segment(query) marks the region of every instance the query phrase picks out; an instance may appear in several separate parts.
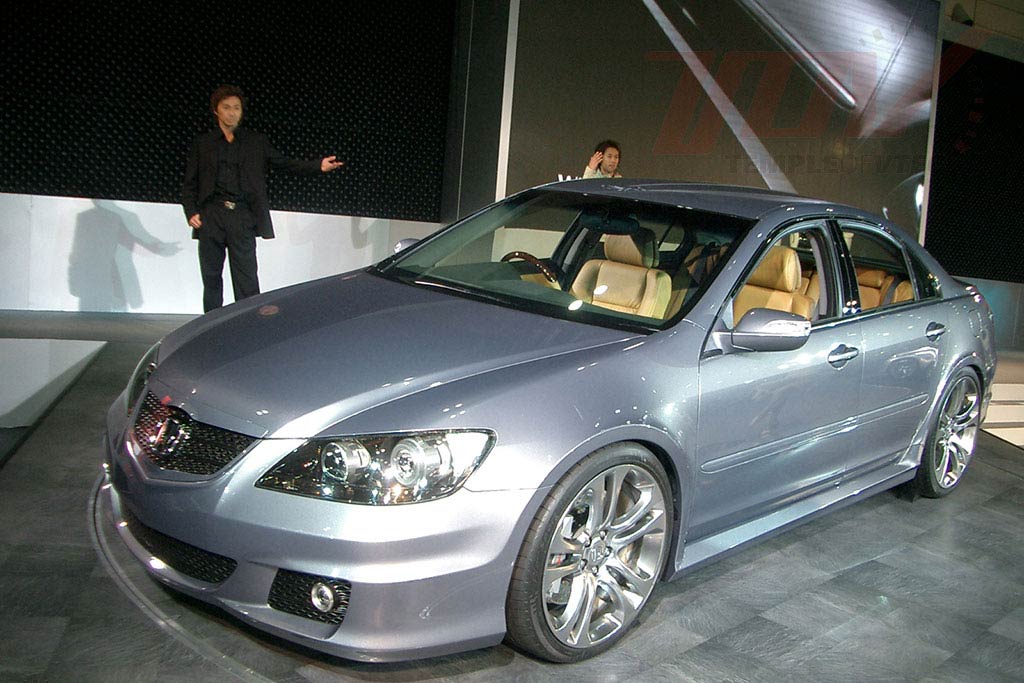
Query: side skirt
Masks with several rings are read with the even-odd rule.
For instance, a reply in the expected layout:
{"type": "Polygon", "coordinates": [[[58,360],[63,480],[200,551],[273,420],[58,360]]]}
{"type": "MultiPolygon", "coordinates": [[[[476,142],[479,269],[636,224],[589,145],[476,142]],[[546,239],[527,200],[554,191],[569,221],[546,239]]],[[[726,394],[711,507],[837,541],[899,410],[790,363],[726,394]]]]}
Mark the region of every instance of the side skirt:
{"type": "Polygon", "coordinates": [[[672,580],[689,571],[736,553],[753,544],[768,539],[823,515],[861,501],[871,496],[914,479],[917,465],[904,462],[896,462],[880,471],[871,472],[874,483],[866,483],[864,478],[842,482],[838,486],[828,489],[761,517],[712,535],[687,543],[673,573],[667,579],[672,580]]]}

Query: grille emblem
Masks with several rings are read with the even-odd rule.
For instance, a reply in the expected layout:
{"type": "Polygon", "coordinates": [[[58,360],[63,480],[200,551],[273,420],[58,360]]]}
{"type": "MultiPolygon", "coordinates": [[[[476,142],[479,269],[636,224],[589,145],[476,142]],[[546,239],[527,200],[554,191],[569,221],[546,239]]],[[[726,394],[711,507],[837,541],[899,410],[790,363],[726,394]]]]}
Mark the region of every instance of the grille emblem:
{"type": "Polygon", "coordinates": [[[156,423],[157,430],[156,434],[149,437],[148,441],[153,450],[163,455],[174,455],[183,444],[188,441],[191,435],[188,426],[171,415],[156,423]]]}

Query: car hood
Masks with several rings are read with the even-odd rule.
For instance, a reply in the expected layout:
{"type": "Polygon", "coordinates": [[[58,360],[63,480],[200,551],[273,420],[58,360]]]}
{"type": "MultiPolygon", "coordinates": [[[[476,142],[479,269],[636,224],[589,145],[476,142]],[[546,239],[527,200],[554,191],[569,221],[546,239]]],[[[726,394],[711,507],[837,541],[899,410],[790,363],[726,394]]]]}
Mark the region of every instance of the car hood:
{"type": "Polygon", "coordinates": [[[363,272],[330,278],[265,294],[199,318],[169,335],[162,343],[159,366],[150,380],[150,390],[165,403],[180,406],[197,420],[256,437],[312,437],[339,421],[377,405],[473,375],[544,358],[635,338],[636,334],[545,317],[434,290],[399,283],[363,272]]]}

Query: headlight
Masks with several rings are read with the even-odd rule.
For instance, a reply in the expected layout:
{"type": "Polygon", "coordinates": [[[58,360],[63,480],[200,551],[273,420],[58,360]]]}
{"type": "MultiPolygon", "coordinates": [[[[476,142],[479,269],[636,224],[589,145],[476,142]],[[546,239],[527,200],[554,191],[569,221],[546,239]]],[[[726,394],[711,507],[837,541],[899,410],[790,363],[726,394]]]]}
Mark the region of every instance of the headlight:
{"type": "Polygon", "coordinates": [[[156,342],[146,353],[140,360],[135,369],[128,384],[127,391],[127,412],[130,415],[146,387],[146,384],[151,374],[156,368],[160,342],[156,342]]]}
{"type": "Polygon", "coordinates": [[[256,483],[257,487],[329,500],[371,505],[388,505],[419,502],[447,496],[457,490],[486,456],[494,442],[494,434],[483,431],[433,431],[411,434],[377,435],[310,440],[294,450],[263,475],[256,483]]]}

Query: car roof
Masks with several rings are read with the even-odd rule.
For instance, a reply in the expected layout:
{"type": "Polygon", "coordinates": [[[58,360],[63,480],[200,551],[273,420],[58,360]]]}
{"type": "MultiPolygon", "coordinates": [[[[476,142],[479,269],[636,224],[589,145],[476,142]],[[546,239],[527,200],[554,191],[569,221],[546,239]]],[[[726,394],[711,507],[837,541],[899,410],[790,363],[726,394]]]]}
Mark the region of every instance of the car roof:
{"type": "Polygon", "coordinates": [[[663,204],[679,206],[751,219],[757,219],[780,207],[797,207],[819,212],[824,206],[840,208],[855,214],[864,214],[862,210],[816,199],[761,188],[705,183],[683,183],[675,181],[647,179],[604,178],[565,181],[548,184],[544,188],[613,197],[627,197],[663,204]]]}

